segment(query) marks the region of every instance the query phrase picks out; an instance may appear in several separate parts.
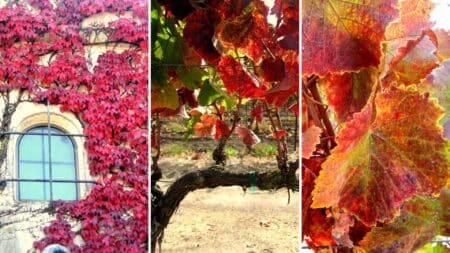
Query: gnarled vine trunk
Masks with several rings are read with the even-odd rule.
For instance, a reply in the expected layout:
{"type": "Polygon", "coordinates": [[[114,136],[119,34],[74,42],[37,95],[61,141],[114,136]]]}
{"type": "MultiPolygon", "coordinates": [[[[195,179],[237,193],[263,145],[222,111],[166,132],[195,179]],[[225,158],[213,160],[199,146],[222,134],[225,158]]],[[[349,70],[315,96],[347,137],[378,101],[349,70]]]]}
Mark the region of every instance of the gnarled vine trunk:
{"type": "Polygon", "coordinates": [[[157,185],[152,186],[152,193],[151,202],[152,206],[151,221],[151,252],[155,252],[156,244],[161,237],[171,218],[181,202],[185,198],[189,192],[206,188],[214,188],[220,186],[241,186],[245,188],[249,187],[253,185],[262,190],[273,190],[280,189],[285,187],[291,190],[298,191],[299,184],[299,180],[295,173],[299,165],[298,161],[290,163],[287,169],[287,177],[283,176],[281,171],[277,170],[261,173],[257,173],[253,182],[249,173],[235,173],[224,171],[222,167],[215,166],[202,170],[188,173],[179,178],[169,187],[164,194],[157,185]]]}

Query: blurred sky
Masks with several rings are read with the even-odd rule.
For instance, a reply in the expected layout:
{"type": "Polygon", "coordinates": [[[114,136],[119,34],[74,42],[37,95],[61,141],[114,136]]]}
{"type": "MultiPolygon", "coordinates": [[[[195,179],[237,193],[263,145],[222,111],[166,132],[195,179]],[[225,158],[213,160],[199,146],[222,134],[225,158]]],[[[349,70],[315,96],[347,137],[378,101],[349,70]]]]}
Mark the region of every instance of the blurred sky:
{"type": "Polygon", "coordinates": [[[431,19],[434,23],[435,21],[435,28],[439,28],[450,29],[450,0],[433,0],[433,1],[436,5],[435,9],[432,11],[430,20],[431,19]]]}

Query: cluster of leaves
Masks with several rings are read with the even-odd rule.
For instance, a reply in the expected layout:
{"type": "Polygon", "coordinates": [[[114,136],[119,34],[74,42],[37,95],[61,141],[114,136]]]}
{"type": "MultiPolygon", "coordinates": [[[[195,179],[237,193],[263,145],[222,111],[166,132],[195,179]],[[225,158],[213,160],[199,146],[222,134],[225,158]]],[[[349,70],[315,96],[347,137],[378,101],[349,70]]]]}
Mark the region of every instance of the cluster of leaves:
{"type": "MultiPolygon", "coordinates": [[[[152,2],[151,25],[152,35],[151,48],[152,60],[151,71],[152,75],[151,88],[151,113],[154,118],[180,115],[189,118],[187,138],[194,133],[201,136],[214,135],[215,139],[225,141],[235,131],[247,146],[251,146],[260,140],[246,125],[239,122],[239,108],[242,102],[254,101],[255,105],[252,115],[256,120],[261,121],[264,115],[276,115],[278,108],[288,103],[289,99],[298,95],[298,1],[276,1],[273,8],[269,9],[262,0],[244,1],[236,0],[220,1],[210,0],[201,2],[160,0],[152,2]],[[227,113],[235,115],[230,126],[223,116],[227,113]],[[268,17],[271,13],[278,20],[277,24],[268,24],[268,17]]],[[[273,125],[274,137],[282,142],[286,137],[281,125],[273,125]]],[[[159,156],[159,139],[157,131],[152,131],[152,138],[155,158],[159,156]]],[[[298,107],[295,102],[291,105],[294,112],[298,107]]]]}
{"type": "Polygon", "coordinates": [[[449,154],[449,107],[450,67],[449,51],[450,31],[433,29],[428,17],[434,5],[427,0],[406,0],[398,3],[392,0],[346,2],[329,0],[325,2],[309,0],[303,3],[303,80],[302,101],[303,151],[302,238],[313,248],[319,251],[331,246],[337,250],[362,249],[368,252],[411,252],[422,247],[436,235],[449,236],[448,220],[449,154]],[[323,98],[334,113],[327,113],[323,98]]]}
{"type": "Polygon", "coordinates": [[[33,245],[40,250],[49,244],[56,243],[65,245],[73,252],[146,252],[148,241],[148,168],[147,124],[148,64],[147,47],[148,41],[148,3],[144,1],[129,0],[125,1],[105,0],[63,0],[59,1],[39,0],[24,1],[10,1],[0,9],[0,88],[3,95],[18,89],[26,91],[26,97],[33,102],[60,105],[61,110],[74,113],[83,124],[86,137],[85,146],[88,155],[90,175],[98,180],[86,198],[78,201],[65,203],[55,202],[57,217],[44,231],[47,236],[33,245]],[[104,46],[114,45],[128,48],[119,52],[107,51],[100,55],[96,61],[87,57],[89,48],[97,45],[104,46]],[[90,26],[83,23],[87,18],[100,13],[115,13],[118,19],[105,24],[90,26]],[[77,235],[84,241],[83,245],[77,245],[74,240],[77,235]],[[100,33],[104,39],[93,41],[100,33]],[[71,224],[80,224],[75,232],[71,224]]]}

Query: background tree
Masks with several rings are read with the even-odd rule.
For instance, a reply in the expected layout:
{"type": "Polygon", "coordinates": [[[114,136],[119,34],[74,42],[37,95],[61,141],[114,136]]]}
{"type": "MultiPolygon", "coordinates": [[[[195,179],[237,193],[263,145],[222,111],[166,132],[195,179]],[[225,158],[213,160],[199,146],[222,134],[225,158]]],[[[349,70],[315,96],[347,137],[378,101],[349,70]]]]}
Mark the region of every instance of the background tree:
{"type": "MultiPolygon", "coordinates": [[[[148,5],[146,1],[102,1],[84,0],[30,1],[8,1],[0,10],[0,92],[5,106],[1,123],[1,131],[9,131],[11,117],[20,102],[48,103],[60,106],[61,110],[74,113],[83,125],[86,137],[85,146],[88,154],[90,174],[96,179],[97,183],[86,198],[75,202],[55,202],[56,218],[44,231],[47,237],[35,243],[35,248],[42,249],[48,244],[57,243],[67,246],[73,252],[146,252],[148,241],[147,237],[148,215],[147,209],[148,195],[147,120],[148,68],[147,45],[148,5]],[[87,24],[87,19],[101,13],[112,14],[115,18],[106,24],[87,24]],[[77,246],[73,238],[79,234],[85,243],[77,246]],[[94,53],[95,46],[105,46],[99,56],[94,53]],[[78,225],[76,231],[72,225],[78,225]]],[[[8,136],[1,135],[0,160],[4,163],[8,136]]]]}
{"type": "Polygon", "coordinates": [[[289,101],[298,99],[298,1],[275,1],[273,8],[269,9],[263,1],[242,1],[238,0],[224,1],[152,1],[151,20],[152,39],[151,44],[152,63],[151,68],[151,110],[153,122],[152,126],[151,204],[152,253],[155,249],[156,242],[162,238],[162,234],[176,208],[188,193],[197,189],[236,185],[247,187],[251,185],[248,173],[234,173],[227,171],[224,149],[231,135],[235,132],[249,148],[260,140],[241,120],[243,101],[253,101],[255,108],[252,113],[253,117],[259,121],[265,115],[271,123],[272,135],[277,145],[277,170],[254,174],[254,184],[261,189],[277,189],[285,187],[295,191],[298,187],[298,179],[295,174],[299,161],[289,161],[286,140],[286,132],[279,116],[279,108],[287,104],[298,115],[298,103],[289,101]],[[195,108],[189,111],[188,134],[196,134],[202,136],[214,134],[218,144],[212,153],[212,157],[216,165],[200,171],[188,173],[176,180],[165,192],[161,191],[157,184],[162,175],[158,162],[161,151],[161,118],[186,113],[186,108],[195,108]],[[272,14],[275,18],[275,24],[269,24],[268,17],[272,14]],[[225,114],[231,114],[231,123],[226,123],[225,114]],[[205,112],[195,109],[198,105],[206,107],[205,112]]]}
{"type": "Polygon", "coordinates": [[[309,246],[318,251],[347,252],[360,249],[370,252],[411,252],[422,247],[436,235],[448,236],[449,160],[448,135],[444,137],[443,124],[448,125],[449,56],[448,52],[449,31],[433,29],[428,16],[434,4],[426,0],[387,1],[355,2],[330,1],[322,2],[312,0],[303,2],[302,106],[303,146],[302,218],[303,236],[309,246]]]}

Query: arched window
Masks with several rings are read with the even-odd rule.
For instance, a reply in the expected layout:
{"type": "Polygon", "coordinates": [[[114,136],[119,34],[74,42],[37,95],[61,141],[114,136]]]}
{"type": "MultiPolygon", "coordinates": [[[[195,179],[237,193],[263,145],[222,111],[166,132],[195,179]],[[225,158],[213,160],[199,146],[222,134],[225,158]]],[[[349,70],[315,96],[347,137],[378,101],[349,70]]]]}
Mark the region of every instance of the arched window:
{"type": "Polygon", "coordinates": [[[18,176],[20,180],[18,191],[19,200],[74,200],[78,199],[77,183],[73,182],[58,182],[57,180],[77,180],[76,172],[75,151],[74,145],[70,137],[64,135],[62,131],[52,127],[50,129],[50,134],[51,145],[48,145],[49,136],[48,135],[48,127],[37,127],[29,130],[20,138],[18,146],[18,176]],[[40,181],[38,180],[55,180],[57,182],[40,181]],[[50,165],[51,167],[51,176],[50,173],[50,165]]]}

